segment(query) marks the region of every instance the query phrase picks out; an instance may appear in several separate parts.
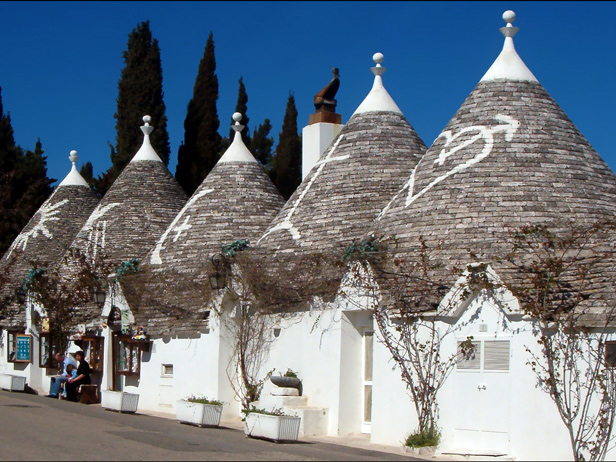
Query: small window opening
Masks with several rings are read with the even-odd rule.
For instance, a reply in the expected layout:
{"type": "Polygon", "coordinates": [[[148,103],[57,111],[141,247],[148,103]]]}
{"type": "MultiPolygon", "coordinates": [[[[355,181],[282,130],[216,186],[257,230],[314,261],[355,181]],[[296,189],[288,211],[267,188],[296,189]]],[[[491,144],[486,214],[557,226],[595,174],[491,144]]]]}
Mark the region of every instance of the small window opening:
{"type": "Polygon", "coordinates": [[[162,376],[165,377],[173,377],[173,364],[162,364],[162,376]]]}

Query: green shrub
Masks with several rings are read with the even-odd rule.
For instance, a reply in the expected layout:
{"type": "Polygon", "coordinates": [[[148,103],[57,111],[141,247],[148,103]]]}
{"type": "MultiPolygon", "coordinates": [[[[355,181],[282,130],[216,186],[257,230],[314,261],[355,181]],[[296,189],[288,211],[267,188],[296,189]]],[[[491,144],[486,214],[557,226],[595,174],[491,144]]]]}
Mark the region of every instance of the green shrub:
{"type": "Polygon", "coordinates": [[[417,430],[409,435],[406,440],[405,443],[406,446],[418,448],[421,447],[434,446],[438,446],[440,439],[441,435],[439,430],[435,429],[431,429],[426,432],[422,432],[421,430],[417,430]]]}
{"type": "MultiPolygon", "coordinates": [[[[248,409],[242,409],[241,412],[245,414],[252,413],[277,416],[285,416],[289,415],[283,412],[281,408],[276,408],[270,411],[268,411],[264,409],[257,408],[254,406],[252,406],[248,409]]],[[[245,416],[244,418],[241,420],[245,420],[245,416]]]]}
{"type": "Polygon", "coordinates": [[[296,372],[295,372],[289,368],[288,368],[284,375],[284,377],[289,377],[296,378],[298,377],[296,372]]]}
{"type": "Polygon", "coordinates": [[[221,405],[224,403],[223,402],[216,400],[210,400],[203,396],[190,396],[186,398],[183,399],[186,401],[196,403],[214,405],[221,405]]]}

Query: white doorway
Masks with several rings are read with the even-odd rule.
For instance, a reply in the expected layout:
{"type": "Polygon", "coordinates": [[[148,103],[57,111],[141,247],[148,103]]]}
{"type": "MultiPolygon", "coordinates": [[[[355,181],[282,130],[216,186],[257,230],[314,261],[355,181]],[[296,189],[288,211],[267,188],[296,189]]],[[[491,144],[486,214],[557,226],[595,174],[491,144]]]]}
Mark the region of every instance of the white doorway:
{"type": "Polygon", "coordinates": [[[511,401],[510,366],[510,343],[508,339],[500,340],[474,339],[472,351],[461,352],[462,341],[458,341],[458,360],[455,371],[456,385],[456,401],[458,405],[455,428],[456,449],[468,454],[483,455],[505,455],[509,453],[511,401]]]}

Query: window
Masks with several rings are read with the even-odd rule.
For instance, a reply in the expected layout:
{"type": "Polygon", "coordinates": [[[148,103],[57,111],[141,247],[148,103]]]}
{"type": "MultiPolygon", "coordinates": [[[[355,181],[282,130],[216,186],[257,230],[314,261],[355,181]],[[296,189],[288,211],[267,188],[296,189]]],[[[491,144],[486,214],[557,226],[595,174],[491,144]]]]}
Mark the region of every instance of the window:
{"type": "Polygon", "coordinates": [[[605,360],[608,367],[616,367],[616,341],[606,341],[605,346],[605,360]]]}
{"type": "Polygon", "coordinates": [[[173,364],[162,364],[161,378],[162,377],[173,377],[173,364]]]}
{"type": "Polygon", "coordinates": [[[123,375],[140,375],[141,353],[143,351],[149,351],[150,341],[134,340],[129,336],[122,336],[117,337],[118,341],[116,355],[116,373],[123,375]]]}
{"type": "Polygon", "coordinates": [[[458,351],[457,368],[460,369],[472,370],[476,370],[480,369],[481,357],[480,344],[475,342],[468,346],[468,342],[458,342],[458,351]]]}
{"type": "Polygon", "coordinates": [[[39,337],[39,367],[44,368],[53,368],[59,366],[55,362],[52,355],[54,351],[53,339],[50,333],[41,333],[39,337]]]}
{"type": "Polygon", "coordinates": [[[15,362],[16,350],[16,344],[15,346],[17,332],[13,331],[8,331],[7,334],[7,361],[10,362],[15,362]]]}
{"type": "Polygon", "coordinates": [[[94,372],[103,372],[103,366],[104,338],[97,336],[84,336],[82,339],[82,348],[84,352],[84,358],[88,363],[94,372]]]}

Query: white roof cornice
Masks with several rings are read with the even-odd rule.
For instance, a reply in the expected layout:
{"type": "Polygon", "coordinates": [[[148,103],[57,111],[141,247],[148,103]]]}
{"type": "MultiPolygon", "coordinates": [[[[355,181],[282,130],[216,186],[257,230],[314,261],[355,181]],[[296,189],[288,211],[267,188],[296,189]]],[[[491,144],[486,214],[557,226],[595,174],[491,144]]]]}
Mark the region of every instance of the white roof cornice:
{"type": "Polygon", "coordinates": [[[239,123],[242,118],[242,114],[238,112],[235,112],[232,117],[235,123],[232,127],[235,132],[234,138],[232,143],[219,160],[217,164],[232,162],[252,162],[257,163],[255,158],[247,148],[244,143],[241,136],[241,132],[245,127],[239,123]]]}
{"type": "Polygon", "coordinates": [[[85,186],[89,188],[89,185],[77,170],[76,167],[76,161],[78,160],[77,151],[73,150],[69,154],[69,159],[72,163],[72,167],[69,173],[57,187],[66,186],[85,186]]]}
{"type": "Polygon", "coordinates": [[[353,115],[361,113],[372,112],[394,112],[402,114],[402,112],[384,87],[382,77],[386,70],[386,68],[381,66],[381,62],[385,59],[382,53],[375,53],[372,58],[376,64],[376,67],[372,67],[371,70],[375,77],[372,89],[360,105],[353,114],[353,115]]]}
{"type": "Polygon", "coordinates": [[[142,145],[131,161],[131,162],[140,161],[153,161],[162,162],[161,158],[157,154],[151,144],[149,136],[154,129],[149,123],[151,121],[151,117],[147,115],[143,117],[144,125],[140,127],[144,135],[144,139],[142,145]]]}

